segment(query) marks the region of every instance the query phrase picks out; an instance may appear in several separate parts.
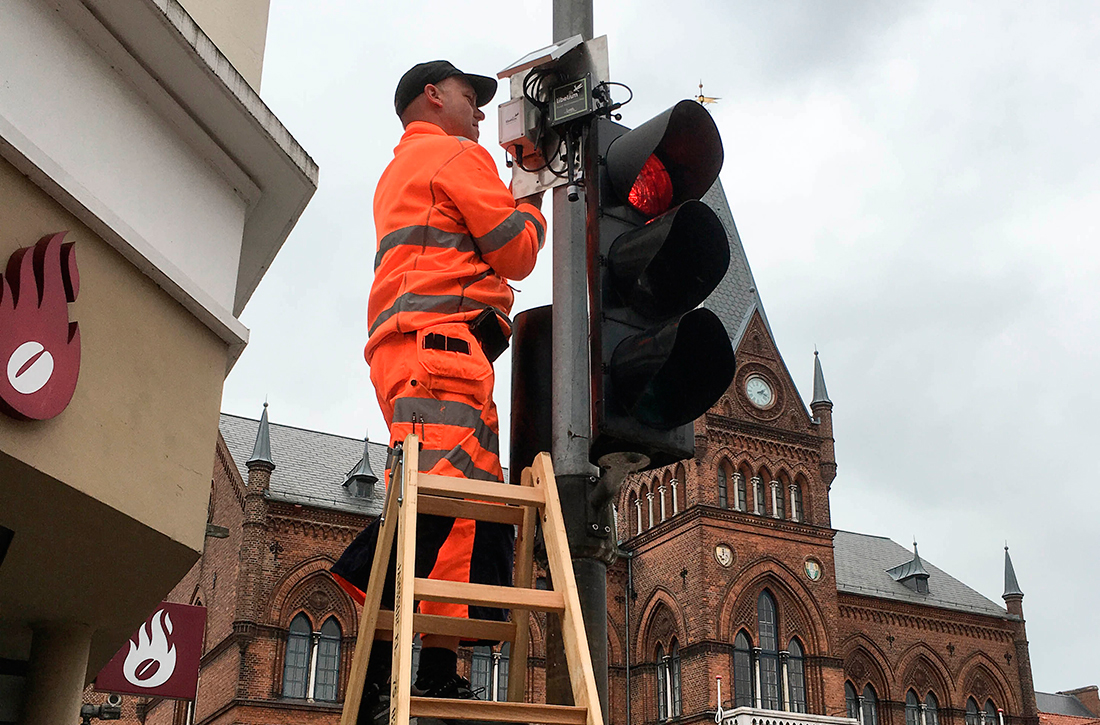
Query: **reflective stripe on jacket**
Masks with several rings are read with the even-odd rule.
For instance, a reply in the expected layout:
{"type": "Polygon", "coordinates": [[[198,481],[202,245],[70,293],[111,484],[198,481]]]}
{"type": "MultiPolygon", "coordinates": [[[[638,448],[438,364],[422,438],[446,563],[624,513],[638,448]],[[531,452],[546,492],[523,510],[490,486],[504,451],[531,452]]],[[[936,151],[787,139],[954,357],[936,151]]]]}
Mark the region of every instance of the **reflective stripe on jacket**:
{"type": "Polygon", "coordinates": [[[410,122],[378,184],[373,204],[378,243],[368,310],[369,337],[365,352],[368,363],[379,342],[390,334],[412,332],[438,323],[473,319],[486,307],[494,308],[506,322],[513,303],[513,293],[506,280],[521,280],[530,273],[545,239],[546,221],[538,209],[528,204],[517,204],[501,179],[489,152],[469,139],[448,135],[434,123],[410,122]]]}

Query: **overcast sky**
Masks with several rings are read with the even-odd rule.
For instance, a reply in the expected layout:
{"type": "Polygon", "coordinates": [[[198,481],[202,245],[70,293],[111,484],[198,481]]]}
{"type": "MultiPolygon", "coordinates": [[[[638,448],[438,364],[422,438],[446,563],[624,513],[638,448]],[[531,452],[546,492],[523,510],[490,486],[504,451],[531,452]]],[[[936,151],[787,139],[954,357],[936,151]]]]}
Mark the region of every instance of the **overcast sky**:
{"type": "MultiPolygon", "coordinates": [[[[1100,211],[1100,17],[1094,3],[834,2],[595,2],[595,33],[609,35],[611,76],[636,92],[623,121],[635,126],[703,86],[726,146],[722,180],[780,350],[807,402],[812,394],[812,352],[817,345],[833,402],[838,472],[831,495],[834,527],[890,537],[907,547],[916,536],[922,556],[1000,604],[1004,544],[1007,539],[1023,591],[1036,688],[1047,692],[1100,683],[1100,586],[1096,578],[1100,508],[1096,432],[1100,262],[1096,216],[1100,211]]],[[[551,40],[551,2],[392,2],[272,0],[262,97],[321,166],[320,188],[242,316],[252,340],[226,383],[223,410],[257,418],[266,396],[273,422],[353,436],[387,437],[362,356],[375,241],[371,207],[373,189],[401,133],[391,102],[397,78],[415,62],[447,57],[462,69],[490,75],[551,40]]],[[[515,311],[550,302],[550,249],[545,249],[535,274],[519,284],[515,311]]],[[[493,104],[481,139],[503,168],[493,104]]],[[[497,401],[506,416],[508,365],[498,365],[497,401]]]]}

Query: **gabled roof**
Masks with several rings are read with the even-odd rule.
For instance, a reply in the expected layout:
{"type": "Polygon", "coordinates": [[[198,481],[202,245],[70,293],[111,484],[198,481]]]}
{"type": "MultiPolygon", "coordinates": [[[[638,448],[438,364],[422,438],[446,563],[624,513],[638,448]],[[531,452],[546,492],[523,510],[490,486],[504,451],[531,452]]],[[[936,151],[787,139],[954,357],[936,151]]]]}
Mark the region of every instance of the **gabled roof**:
{"type": "MultiPolygon", "coordinates": [[[[268,495],[270,499],[328,509],[368,515],[380,515],[383,503],[384,486],[376,485],[371,498],[355,498],[343,484],[347,477],[360,463],[364,448],[364,440],[269,423],[270,454],[278,464],[272,474],[268,495]]],[[[245,464],[256,440],[259,421],[222,413],[220,423],[221,433],[243,479],[247,481],[248,473],[245,464]]],[[[386,469],[387,447],[383,444],[370,443],[370,465],[379,474],[386,469]]]]}
{"type": "Polygon", "coordinates": [[[923,559],[923,568],[928,574],[928,593],[919,593],[894,580],[887,570],[913,561],[914,553],[887,538],[838,530],[834,538],[834,547],[837,587],[840,592],[919,604],[959,611],[1003,618],[1009,617],[1005,609],[923,559]]]}
{"type": "Polygon", "coordinates": [[[730,248],[730,264],[725,277],[702,306],[712,311],[721,319],[736,350],[754,311],[758,310],[770,335],[771,330],[727,199],[719,179],[701,200],[713,209],[725,228],[730,248]]]}
{"type": "Polygon", "coordinates": [[[1046,693],[1035,691],[1037,709],[1042,713],[1082,718],[1097,719],[1096,715],[1091,712],[1072,694],[1052,693],[1046,693]]]}

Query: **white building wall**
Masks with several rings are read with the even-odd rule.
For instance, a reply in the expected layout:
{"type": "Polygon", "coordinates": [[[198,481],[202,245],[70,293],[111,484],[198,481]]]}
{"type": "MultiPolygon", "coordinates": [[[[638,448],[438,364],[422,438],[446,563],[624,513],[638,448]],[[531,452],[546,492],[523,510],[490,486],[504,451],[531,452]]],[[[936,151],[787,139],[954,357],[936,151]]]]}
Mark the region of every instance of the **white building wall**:
{"type": "Polygon", "coordinates": [[[143,240],[137,247],[149,245],[224,310],[233,309],[247,204],[227,181],[181,138],[181,133],[153,110],[133,86],[41,0],[4,0],[0,5],[0,126],[21,134],[38,152],[66,171],[72,181],[109,209],[143,240]],[[89,107],[99,109],[95,115],[85,112],[89,107]]]}

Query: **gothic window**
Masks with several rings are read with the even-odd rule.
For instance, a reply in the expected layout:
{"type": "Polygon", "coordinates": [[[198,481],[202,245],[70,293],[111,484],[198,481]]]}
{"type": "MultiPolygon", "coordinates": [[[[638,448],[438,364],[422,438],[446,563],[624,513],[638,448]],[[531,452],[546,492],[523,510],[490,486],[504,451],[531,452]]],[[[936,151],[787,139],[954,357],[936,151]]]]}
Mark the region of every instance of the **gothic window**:
{"type": "Polygon", "coordinates": [[[632,492],[630,495],[627,513],[628,519],[628,525],[625,527],[630,537],[641,533],[641,521],[639,504],[639,500],[636,494],[632,492]]]}
{"type": "Polygon", "coordinates": [[[862,716],[861,725],[878,725],[877,712],[877,698],[873,687],[868,683],[863,690],[861,706],[862,716]]]}
{"type": "Polygon", "coordinates": [[[317,700],[335,702],[337,698],[337,693],[339,674],[340,648],[342,632],[336,618],[330,617],[322,626],[316,645],[316,652],[315,681],[313,698],[317,700]]]}
{"type": "Polygon", "coordinates": [[[307,691],[308,669],[310,656],[311,634],[312,627],[305,614],[298,614],[292,621],[290,626],[287,640],[283,682],[283,697],[305,698],[307,691]]]}
{"type": "Polygon", "coordinates": [[[342,633],[339,623],[333,616],[327,619],[319,632],[313,632],[308,617],[300,612],[292,621],[288,632],[283,681],[283,696],[333,702],[337,701],[342,633]]]}
{"type": "Polygon", "coordinates": [[[998,720],[997,709],[992,700],[987,700],[985,706],[984,711],[985,721],[984,725],[998,725],[998,720]]]}
{"type": "Polygon", "coordinates": [[[662,645],[658,644],[656,650],[657,680],[657,698],[658,720],[662,721],[668,719],[668,690],[667,669],[664,663],[664,650],[662,645]]]}
{"type": "Polygon", "coordinates": [[[905,721],[906,725],[921,725],[920,710],[921,709],[920,702],[915,692],[911,689],[906,693],[905,712],[905,721]]]}
{"type": "Polygon", "coordinates": [[[754,681],[751,654],[751,643],[744,631],[740,631],[735,638],[734,647],[734,707],[753,707],[755,700],[753,690],[754,681]]]}
{"type": "Polygon", "coordinates": [[[735,496],[734,503],[734,508],[739,511],[747,511],[747,502],[746,479],[743,474],[739,473],[734,475],[735,496]]]}
{"type": "Polygon", "coordinates": [[[800,522],[804,520],[804,514],[802,490],[802,486],[797,482],[792,484],[790,489],[791,503],[791,517],[792,521],[800,522]]]}
{"type": "Polygon", "coordinates": [[[718,486],[718,504],[720,508],[728,508],[728,476],[726,464],[724,462],[719,464],[717,480],[718,486]]]}
{"type": "Polygon", "coordinates": [[[772,710],[781,710],[783,705],[780,684],[779,660],[777,642],[777,623],[775,602],[771,594],[765,589],[758,598],[758,632],[760,652],[759,659],[761,708],[772,710]]]}
{"type": "Polygon", "coordinates": [[[804,667],[804,656],[802,648],[797,639],[792,639],[788,646],[789,654],[787,664],[788,675],[787,679],[789,688],[788,699],[791,712],[806,713],[806,701],[804,667]]]}
{"type": "Polygon", "coordinates": [[[679,717],[682,713],[681,681],[680,674],[680,655],[677,641],[673,638],[668,655],[665,654],[663,647],[659,644],[656,651],[658,682],[658,720],[664,720],[673,717],[679,717]]]}
{"type": "Polygon", "coordinates": [[[758,515],[763,515],[766,513],[765,494],[765,485],[761,476],[754,476],[752,480],[753,486],[754,508],[754,513],[758,515]]]}
{"type": "Polygon", "coordinates": [[[771,482],[772,490],[772,505],[773,517],[781,519],[785,518],[785,505],[786,487],[782,481],[783,480],[771,482]]]}
{"type": "Polygon", "coordinates": [[[506,701],[509,671],[510,642],[504,642],[501,647],[500,651],[495,654],[495,659],[494,664],[496,672],[495,682],[497,683],[497,689],[494,699],[498,701],[506,701]]]}
{"type": "Polygon", "coordinates": [[[684,508],[686,492],[686,470],[682,463],[676,465],[674,480],[678,483],[673,488],[672,492],[673,508],[673,514],[677,513],[684,508]]]}
{"type": "Polygon", "coordinates": [[[860,713],[859,700],[854,687],[850,682],[845,682],[845,694],[847,717],[858,720],[860,719],[860,713]]]}
{"type": "Polygon", "coordinates": [[[938,708],[938,701],[934,693],[930,691],[926,696],[924,701],[925,711],[925,716],[924,725],[939,725],[938,708]]]}
{"type": "Polygon", "coordinates": [[[972,696],[967,701],[966,706],[965,725],[980,725],[980,720],[981,720],[977,703],[972,696]]]}

